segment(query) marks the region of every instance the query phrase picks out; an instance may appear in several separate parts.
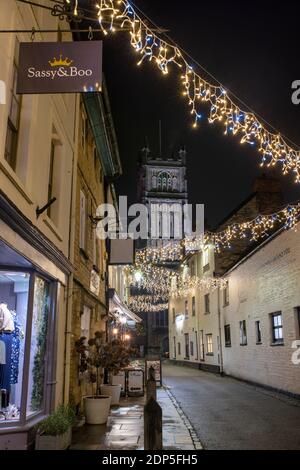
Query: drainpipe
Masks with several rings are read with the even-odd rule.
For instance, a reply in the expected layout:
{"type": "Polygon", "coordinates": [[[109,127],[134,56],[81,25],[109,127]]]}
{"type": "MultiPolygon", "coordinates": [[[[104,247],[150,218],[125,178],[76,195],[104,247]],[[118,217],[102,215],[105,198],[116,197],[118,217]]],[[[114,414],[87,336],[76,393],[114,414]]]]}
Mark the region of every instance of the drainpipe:
{"type": "MultiPolygon", "coordinates": [[[[75,106],[75,115],[73,137],[74,148],[73,152],[72,169],[71,197],[69,218],[70,222],[69,227],[69,236],[68,257],[71,263],[74,264],[74,253],[75,233],[76,211],[76,197],[77,175],[78,140],[78,136],[80,109],[80,95],[76,95],[75,106]]],[[[73,291],[74,287],[74,275],[72,272],[68,278],[66,306],[65,340],[64,374],[63,393],[63,399],[65,404],[69,403],[70,381],[71,344],[72,330],[73,291]]]]}
{"type": "Polygon", "coordinates": [[[222,336],[222,332],[221,317],[220,298],[220,287],[218,287],[218,319],[219,337],[219,344],[220,362],[220,375],[223,375],[223,355],[222,336]]]}

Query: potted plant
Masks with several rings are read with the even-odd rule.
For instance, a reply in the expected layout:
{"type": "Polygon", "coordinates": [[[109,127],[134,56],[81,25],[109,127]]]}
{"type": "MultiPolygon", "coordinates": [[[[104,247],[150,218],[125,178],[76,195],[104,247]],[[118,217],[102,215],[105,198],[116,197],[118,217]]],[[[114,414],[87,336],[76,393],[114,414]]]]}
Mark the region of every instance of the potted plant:
{"type": "Polygon", "coordinates": [[[70,446],[72,437],[72,427],[75,421],[75,411],[70,405],[64,406],[65,405],[60,405],[55,412],[38,424],[37,428],[36,441],[35,446],[36,450],[65,450],[70,446]]]}
{"type": "Polygon", "coordinates": [[[84,404],[85,420],[87,424],[104,424],[107,422],[111,403],[111,395],[100,395],[100,386],[102,375],[102,371],[103,367],[102,362],[103,333],[99,332],[96,332],[94,337],[87,342],[85,337],[81,337],[75,344],[76,350],[79,354],[80,359],[79,364],[79,373],[83,374],[86,373],[91,386],[92,395],[84,397],[84,404]]]}
{"type": "Polygon", "coordinates": [[[113,377],[119,373],[123,369],[129,365],[132,356],[135,352],[133,348],[128,347],[125,341],[116,338],[109,343],[105,344],[102,349],[102,361],[103,367],[107,370],[109,378],[109,384],[105,384],[101,385],[101,394],[111,395],[111,405],[118,405],[120,400],[121,388],[121,384],[113,384],[113,377]]]}

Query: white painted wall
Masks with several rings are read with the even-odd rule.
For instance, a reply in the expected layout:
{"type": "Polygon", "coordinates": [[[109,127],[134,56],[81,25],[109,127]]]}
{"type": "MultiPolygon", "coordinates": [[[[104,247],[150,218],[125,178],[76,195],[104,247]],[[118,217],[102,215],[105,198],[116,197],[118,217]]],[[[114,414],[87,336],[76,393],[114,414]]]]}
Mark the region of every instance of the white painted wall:
{"type": "Polygon", "coordinates": [[[285,231],[264,246],[228,275],[229,287],[229,306],[222,309],[222,317],[223,325],[231,324],[231,347],[224,347],[224,369],[225,373],[244,379],[298,394],[300,393],[300,365],[292,364],[292,354],[296,351],[292,347],[292,343],[299,338],[299,326],[295,310],[300,304],[300,234],[298,225],[298,231],[291,230],[285,231]],[[272,346],[271,323],[270,314],[278,311],[282,311],[284,346],[272,346]],[[240,346],[239,331],[239,324],[240,320],[246,320],[247,328],[247,346],[240,346]],[[258,319],[261,323],[262,344],[256,345],[255,323],[258,319]]]}
{"type": "MultiPolygon", "coordinates": [[[[218,291],[199,290],[193,289],[186,298],[171,298],[169,304],[169,330],[170,358],[180,361],[185,361],[207,365],[218,366],[220,361],[219,346],[218,291]],[[193,341],[194,345],[194,354],[187,359],[185,353],[185,334],[189,333],[189,341],[193,341]],[[212,334],[213,346],[213,355],[208,354],[206,338],[207,334],[212,334]],[[208,292],[210,295],[210,313],[205,312],[205,302],[204,297],[208,292]],[[204,346],[204,358],[201,359],[201,332],[203,330],[204,346]],[[195,296],[196,314],[192,316],[192,297],[195,296]],[[185,300],[188,300],[188,318],[185,318],[185,300]],[[178,354],[178,345],[179,341],[181,345],[181,354],[178,354]],[[173,322],[173,308],[175,308],[176,319],[173,322]],[[174,337],[176,344],[176,359],[174,348],[174,337]],[[197,347],[196,346],[196,332],[197,334],[197,347]]],[[[209,277],[213,277],[214,267],[214,258],[212,248],[209,251],[209,270],[203,270],[203,259],[201,253],[193,255],[187,262],[190,271],[191,263],[195,262],[195,273],[199,278],[209,277]]]]}

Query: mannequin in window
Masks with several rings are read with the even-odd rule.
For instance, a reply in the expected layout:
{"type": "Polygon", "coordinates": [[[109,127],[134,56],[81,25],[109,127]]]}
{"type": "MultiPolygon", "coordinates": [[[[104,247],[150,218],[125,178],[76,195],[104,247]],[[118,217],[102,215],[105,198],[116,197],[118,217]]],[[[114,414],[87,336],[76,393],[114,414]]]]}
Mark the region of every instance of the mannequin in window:
{"type": "MultiPolygon", "coordinates": [[[[5,364],[0,364],[0,389],[6,390],[6,396],[5,403],[1,403],[1,407],[5,408],[9,405],[9,397],[11,382],[11,372],[12,350],[12,344],[14,329],[15,331],[13,316],[8,308],[7,304],[1,302],[0,307],[0,338],[1,342],[5,344],[5,364]]],[[[2,346],[2,353],[3,351],[3,344],[2,346]]],[[[2,355],[2,361],[3,359],[3,353],[2,355]]]]}

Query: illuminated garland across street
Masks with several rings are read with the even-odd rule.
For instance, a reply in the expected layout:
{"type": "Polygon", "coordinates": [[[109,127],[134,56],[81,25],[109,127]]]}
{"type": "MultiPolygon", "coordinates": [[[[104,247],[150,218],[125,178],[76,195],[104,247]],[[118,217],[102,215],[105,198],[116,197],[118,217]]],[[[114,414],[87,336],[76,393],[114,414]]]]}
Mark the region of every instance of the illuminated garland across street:
{"type": "Polygon", "coordinates": [[[202,238],[191,240],[185,239],[184,242],[186,249],[191,250],[198,250],[207,245],[213,245],[216,251],[219,252],[221,248],[230,248],[233,242],[237,240],[248,239],[255,242],[262,238],[269,236],[270,232],[277,226],[283,226],[284,229],[294,229],[297,223],[300,215],[300,204],[290,205],[275,213],[266,215],[259,215],[252,220],[240,223],[231,224],[222,231],[218,232],[206,232],[202,238]]]}
{"type": "Polygon", "coordinates": [[[202,238],[196,239],[185,239],[180,243],[176,242],[172,252],[172,242],[163,247],[155,248],[146,248],[138,251],[135,266],[126,268],[130,285],[144,292],[140,296],[140,306],[144,308],[143,304],[160,303],[169,296],[183,298],[196,290],[212,291],[217,288],[224,289],[226,285],[226,280],[219,278],[214,278],[191,276],[187,273],[183,276],[177,271],[170,269],[165,266],[159,266],[154,263],[166,263],[170,260],[182,260],[184,248],[189,252],[195,252],[203,250],[207,246],[213,246],[218,253],[222,248],[230,248],[234,241],[248,238],[252,241],[256,241],[269,235],[276,226],[286,229],[295,229],[300,215],[300,204],[292,204],[275,213],[266,215],[259,215],[252,220],[233,224],[218,232],[206,232],[202,238]],[[145,289],[148,293],[144,294],[145,289]]]}
{"type": "Polygon", "coordinates": [[[198,74],[185,58],[179,47],[164,40],[156,34],[153,30],[137,13],[133,6],[126,0],[101,0],[96,6],[98,13],[99,23],[104,35],[114,32],[116,25],[129,29],[130,35],[130,43],[140,57],[138,66],[147,60],[155,64],[164,76],[168,74],[172,65],[180,71],[180,78],[183,90],[182,94],[187,98],[193,120],[193,126],[197,127],[199,121],[202,117],[203,104],[207,104],[209,108],[209,123],[220,122],[224,128],[224,133],[238,136],[242,144],[246,143],[257,146],[259,152],[262,156],[261,165],[274,166],[278,164],[282,164],[282,170],[284,174],[291,172],[295,173],[295,181],[300,182],[300,151],[290,146],[278,132],[273,133],[268,130],[254,113],[243,110],[228,95],[225,89],[220,85],[213,85],[198,74]]]}
{"type": "Polygon", "coordinates": [[[201,251],[205,246],[212,245],[218,253],[223,248],[231,248],[234,241],[248,239],[255,242],[270,235],[275,226],[281,226],[285,229],[294,229],[300,217],[300,203],[296,204],[291,204],[274,213],[265,215],[259,214],[252,220],[239,223],[235,223],[228,226],[223,230],[215,232],[205,232],[203,236],[198,238],[186,238],[181,242],[171,242],[165,246],[157,248],[147,248],[137,251],[136,258],[138,263],[156,263],[160,260],[162,262],[178,260],[182,260],[184,256],[184,248],[188,251],[201,251]]]}
{"type": "Polygon", "coordinates": [[[130,299],[128,306],[130,309],[136,312],[160,312],[166,310],[168,310],[168,303],[161,303],[155,304],[151,302],[142,302],[139,300],[134,299],[130,299]]]}

